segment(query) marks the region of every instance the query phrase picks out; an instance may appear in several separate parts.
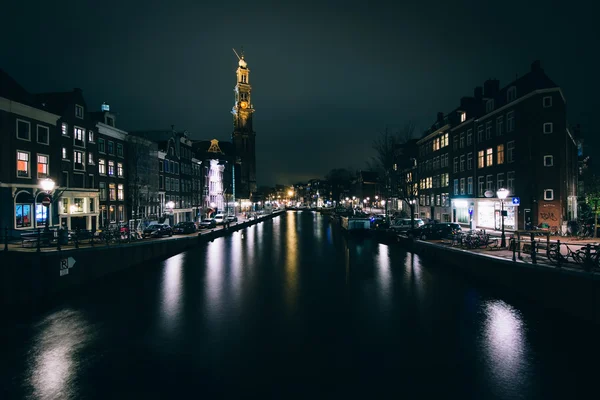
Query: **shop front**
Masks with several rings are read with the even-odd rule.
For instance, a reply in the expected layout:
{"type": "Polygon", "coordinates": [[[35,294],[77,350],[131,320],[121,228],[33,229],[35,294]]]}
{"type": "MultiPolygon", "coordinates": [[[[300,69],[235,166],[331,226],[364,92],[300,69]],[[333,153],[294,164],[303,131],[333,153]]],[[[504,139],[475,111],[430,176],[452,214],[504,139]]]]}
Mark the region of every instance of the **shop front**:
{"type": "MultiPolygon", "coordinates": [[[[500,200],[496,198],[491,199],[471,198],[469,199],[460,199],[452,200],[452,222],[461,224],[464,227],[472,228],[501,230],[502,226],[502,204],[500,200]]],[[[518,211],[518,206],[512,204],[512,198],[507,198],[504,202],[504,209],[506,212],[504,219],[504,224],[505,230],[515,230],[517,221],[518,211]]]]}
{"type": "Polygon", "coordinates": [[[99,213],[98,209],[99,199],[99,195],[98,191],[86,191],[84,190],[72,191],[66,190],[62,195],[58,202],[58,206],[59,218],[61,226],[69,230],[88,230],[92,231],[98,228],[98,221],[99,213]]]}

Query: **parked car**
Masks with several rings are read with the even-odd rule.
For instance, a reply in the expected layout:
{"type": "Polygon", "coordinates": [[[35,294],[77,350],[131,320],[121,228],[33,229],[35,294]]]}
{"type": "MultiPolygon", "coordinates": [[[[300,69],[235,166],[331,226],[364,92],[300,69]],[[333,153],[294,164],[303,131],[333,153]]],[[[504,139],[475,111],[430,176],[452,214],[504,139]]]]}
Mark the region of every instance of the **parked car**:
{"type": "Polygon", "coordinates": [[[215,219],[209,218],[205,218],[207,219],[202,220],[199,225],[199,229],[206,229],[215,228],[217,224],[216,223],[215,219]]]}
{"type": "Polygon", "coordinates": [[[172,228],[168,225],[164,224],[152,224],[143,230],[143,238],[150,237],[155,237],[172,236],[173,232],[172,228]]]}
{"type": "Polygon", "coordinates": [[[223,214],[217,214],[214,218],[215,221],[217,225],[221,225],[224,224],[226,216],[223,214]]]}
{"type": "Polygon", "coordinates": [[[437,239],[449,238],[461,231],[461,225],[454,223],[428,223],[418,228],[413,230],[413,235],[417,238],[422,240],[437,239]]]}
{"type": "Polygon", "coordinates": [[[226,221],[231,223],[232,222],[237,222],[238,220],[237,216],[229,215],[226,217],[226,221]]]}
{"type": "Polygon", "coordinates": [[[176,234],[185,234],[192,233],[196,232],[196,225],[192,222],[180,222],[173,226],[173,233],[176,234]]]}
{"type": "MultiPolygon", "coordinates": [[[[394,220],[390,227],[392,229],[397,232],[405,232],[411,229],[411,220],[410,218],[400,218],[402,219],[398,219],[394,220]]],[[[418,228],[424,225],[424,221],[420,219],[414,219],[414,225],[412,228],[418,228]]]]}

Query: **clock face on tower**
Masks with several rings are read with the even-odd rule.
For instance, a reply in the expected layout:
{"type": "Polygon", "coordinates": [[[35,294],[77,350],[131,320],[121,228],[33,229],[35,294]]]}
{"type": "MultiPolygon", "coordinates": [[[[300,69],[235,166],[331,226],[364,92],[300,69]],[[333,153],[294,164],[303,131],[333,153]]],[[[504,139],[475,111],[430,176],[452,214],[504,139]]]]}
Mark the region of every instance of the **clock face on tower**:
{"type": "Polygon", "coordinates": [[[241,108],[246,109],[248,107],[248,103],[245,101],[244,101],[240,102],[240,104],[241,108]]]}

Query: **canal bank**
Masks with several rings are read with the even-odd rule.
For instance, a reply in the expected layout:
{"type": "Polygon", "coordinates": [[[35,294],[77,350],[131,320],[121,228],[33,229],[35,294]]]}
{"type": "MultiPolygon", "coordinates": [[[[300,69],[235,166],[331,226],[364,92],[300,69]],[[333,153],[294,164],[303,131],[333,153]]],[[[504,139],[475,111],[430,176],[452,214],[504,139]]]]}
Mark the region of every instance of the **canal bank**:
{"type": "Polygon", "coordinates": [[[509,290],[525,298],[548,308],[561,310],[571,315],[600,325],[600,274],[567,268],[558,268],[553,266],[541,264],[533,264],[519,261],[515,262],[505,258],[488,255],[419,240],[413,241],[407,238],[400,238],[400,245],[406,249],[432,261],[457,268],[474,277],[494,286],[509,290]]]}
{"type": "Polygon", "coordinates": [[[29,250],[0,252],[0,263],[2,274],[0,298],[3,310],[30,308],[35,309],[40,304],[50,302],[56,297],[117,272],[154,261],[162,260],[231,233],[279,216],[286,211],[282,211],[232,225],[227,229],[217,229],[188,236],[141,241],[108,246],[104,244],[60,250],[44,250],[40,252],[29,250]]]}

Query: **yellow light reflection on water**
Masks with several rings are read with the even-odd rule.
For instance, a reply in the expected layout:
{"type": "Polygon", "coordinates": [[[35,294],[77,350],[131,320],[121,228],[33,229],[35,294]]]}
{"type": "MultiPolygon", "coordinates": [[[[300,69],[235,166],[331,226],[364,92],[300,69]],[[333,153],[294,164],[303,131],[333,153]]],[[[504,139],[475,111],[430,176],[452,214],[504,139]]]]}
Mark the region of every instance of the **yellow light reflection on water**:
{"type": "Polygon", "coordinates": [[[285,295],[287,304],[290,309],[295,309],[297,293],[298,255],[298,249],[297,226],[296,227],[298,213],[288,213],[286,215],[286,240],[287,248],[285,260],[285,274],[286,286],[285,295]]]}

